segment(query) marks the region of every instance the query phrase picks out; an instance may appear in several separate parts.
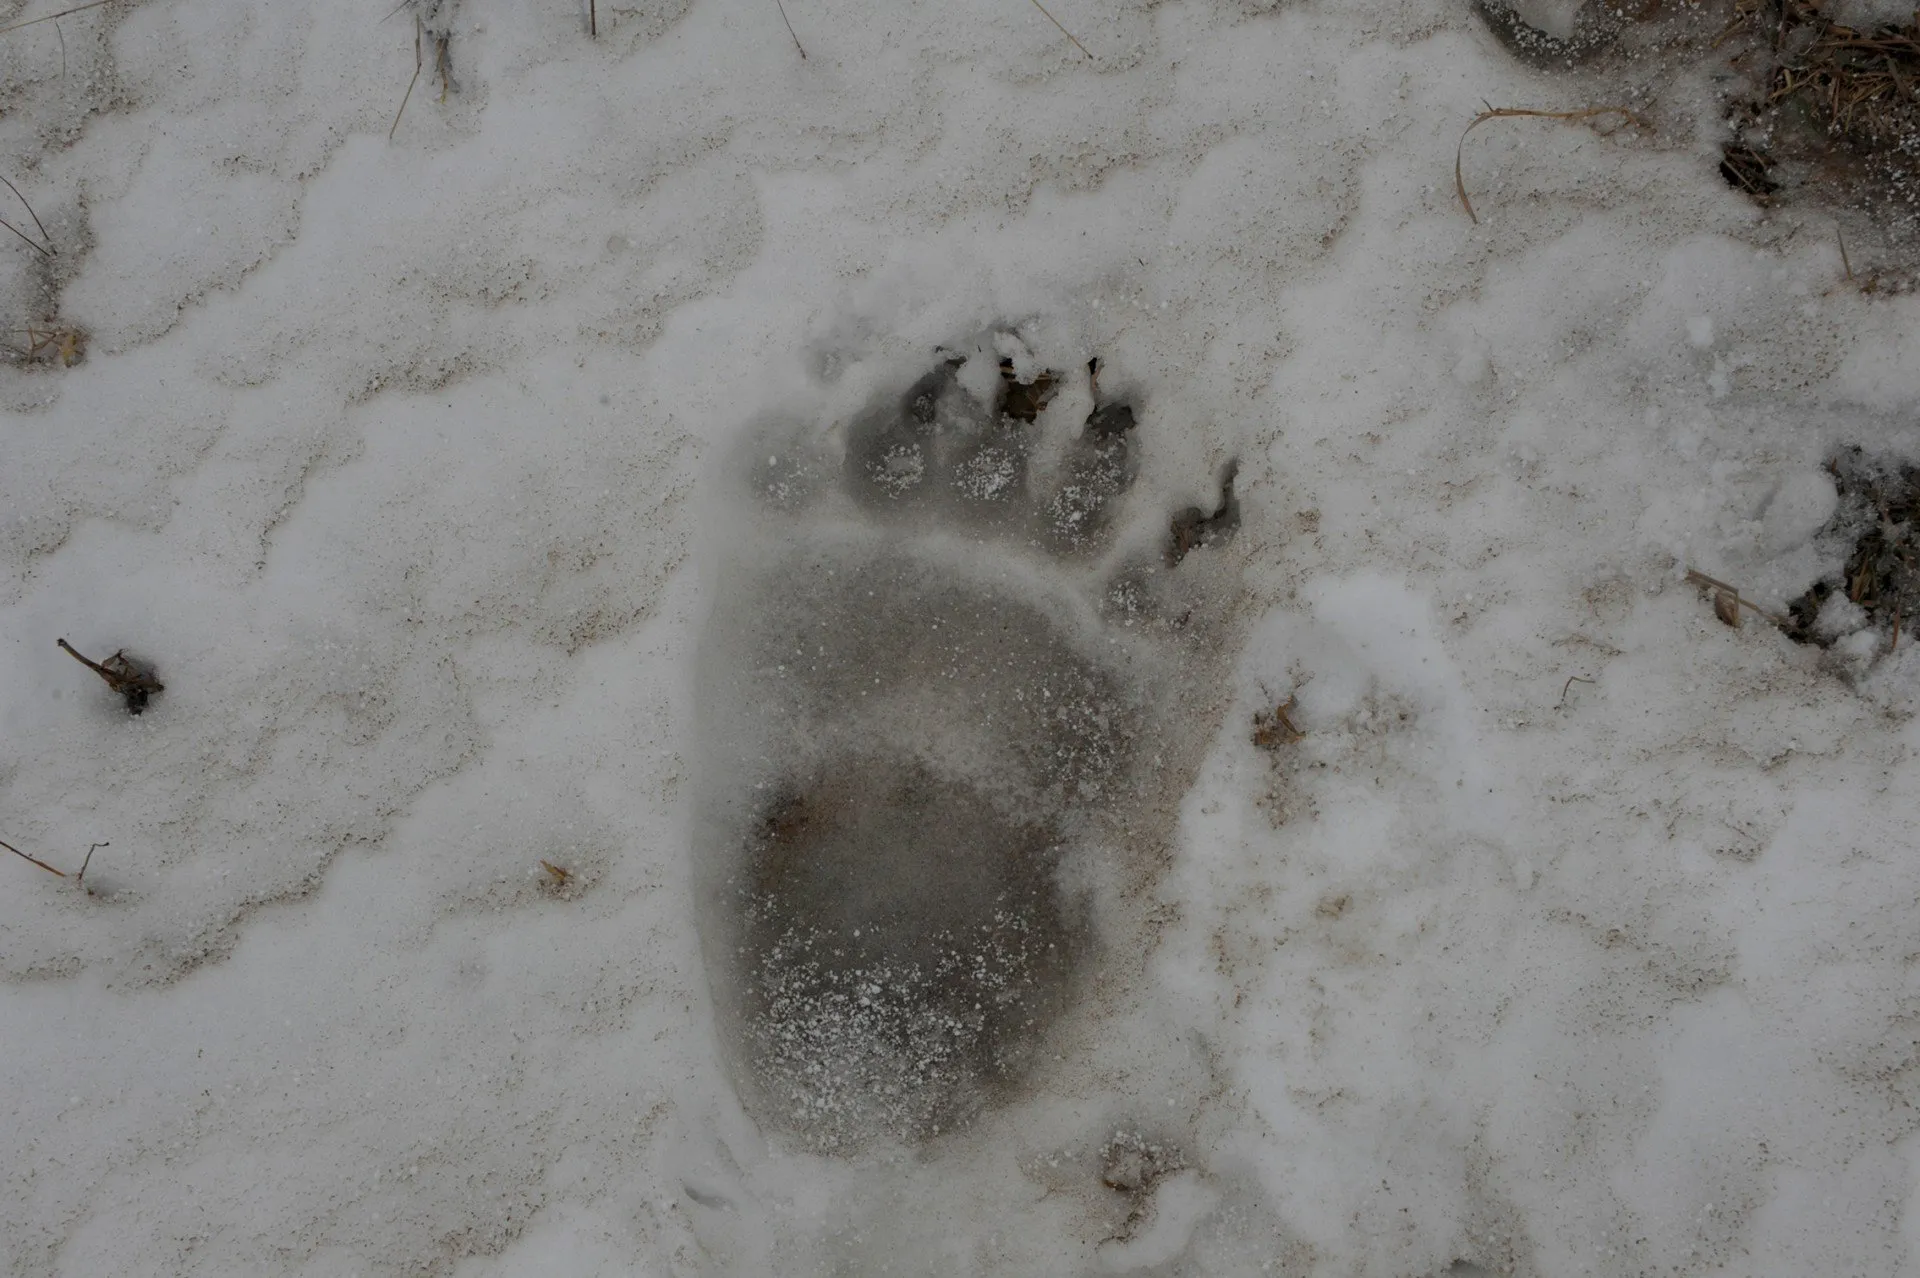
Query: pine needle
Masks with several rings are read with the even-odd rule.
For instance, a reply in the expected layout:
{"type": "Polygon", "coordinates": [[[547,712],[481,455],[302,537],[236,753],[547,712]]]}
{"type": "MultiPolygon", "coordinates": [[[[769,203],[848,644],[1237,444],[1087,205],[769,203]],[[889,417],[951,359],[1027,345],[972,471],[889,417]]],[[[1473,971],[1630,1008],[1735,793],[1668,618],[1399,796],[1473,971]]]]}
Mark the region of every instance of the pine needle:
{"type": "Polygon", "coordinates": [[[1485,121],[1500,118],[1531,117],[1570,122],[1585,120],[1607,115],[1617,115],[1634,124],[1646,127],[1646,122],[1630,109],[1614,107],[1601,107],[1561,112],[1522,108],[1487,108],[1474,118],[1463,132],[1456,150],[1456,190],[1461,203],[1472,221],[1477,224],[1478,218],[1467,195],[1462,172],[1462,159],[1466,136],[1485,121]]]}
{"type": "Polygon", "coordinates": [[[54,256],[54,252],[49,248],[35,241],[10,222],[0,219],[0,226],[12,232],[31,247],[45,256],[50,257],[54,256]]]}
{"type": "Polygon", "coordinates": [[[68,877],[64,872],[24,852],[10,844],[0,841],[0,848],[4,848],[40,868],[63,878],[68,877]]]}
{"type": "Polygon", "coordinates": [[[797,36],[785,10],[782,0],[775,0],[776,5],[802,59],[807,61],[807,55],[797,36]]]}
{"type": "Polygon", "coordinates": [[[394,139],[399,123],[413,91],[420,76],[423,64],[422,49],[422,30],[420,20],[416,16],[416,68],[390,130],[389,137],[390,142],[394,139]]]}
{"type": "Polygon", "coordinates": [[[46,244],[37,243],[11,224],[0,219],[0,226],[4,226],[44,255],[50,257],[57,255],[57,250],[52,247],[50,236],[29,203],[14,184],[3,176],[0,176],[0,184],[4,184],[20,201],[29,214],[46,244]]]}
{"type": "Polygon", "coordinates": [[[1093,60],[1093,56],[1078,39],[1073,36],[1038,0],[1031,0],[1035,8],[1039,10],[1088,60],[1093,60]]]}

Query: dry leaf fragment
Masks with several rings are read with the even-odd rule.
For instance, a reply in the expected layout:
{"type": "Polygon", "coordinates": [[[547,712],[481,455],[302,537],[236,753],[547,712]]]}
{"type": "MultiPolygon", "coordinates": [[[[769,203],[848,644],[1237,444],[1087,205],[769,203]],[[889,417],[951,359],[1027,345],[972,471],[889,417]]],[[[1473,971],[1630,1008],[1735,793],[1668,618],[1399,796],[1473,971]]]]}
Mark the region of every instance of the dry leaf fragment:
{"type": "Polygon", "coordinates": [[[1271,751],[1284,744],[1289,744],[1303,738],[1305,733],[1294,725],[1290,717],[1291,713],[1296,707],[1297,697],[1289,697],[1286,702],[1271,710],[1256,712],[1253,719],[1253,743],[1258,748],[1271,751]]]}

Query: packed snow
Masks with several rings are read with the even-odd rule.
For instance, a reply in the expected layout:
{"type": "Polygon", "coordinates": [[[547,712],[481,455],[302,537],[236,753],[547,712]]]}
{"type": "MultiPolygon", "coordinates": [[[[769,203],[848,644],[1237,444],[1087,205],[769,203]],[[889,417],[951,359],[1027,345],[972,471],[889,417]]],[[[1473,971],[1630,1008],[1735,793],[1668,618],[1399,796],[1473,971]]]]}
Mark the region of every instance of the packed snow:
{"type": "MultiPolygon", "coordinates": [[[[1902,250],[1813,200],[1760,209],[1716,171],[1727,130],[1708,35],[1626,69],[1521,58],[1468,0],[1047,0],[912,2],[784,0],[697,0],[540,6],[457,0],[282,7],[229,0],[117,0],[83,9],[18,0],[0,22],[2,204],[0,450],[0,840],[0,1046],[7,1087],[0,1230],[8,1274],[528,1274],[1885,1275],[1920,1273],[1920,684],[1901,467],[1920,463],[1920,295],[1856,286],[1902,250]],[[122,651],[162,683],[140,710],[55,641],[99,663],[122,651]],[[1496,118],[1461,136],[1488,104],[1569,113],[1632,100],[1633,118],[1496,118]],[[876,906],[928,926],[859,939],[876,906]],[[1853,580],[1869,541],[1880,595],[1853,580]]],[[[1565,40],[1582,6],[1533,0],[1520,17],[1565,40]]]]}

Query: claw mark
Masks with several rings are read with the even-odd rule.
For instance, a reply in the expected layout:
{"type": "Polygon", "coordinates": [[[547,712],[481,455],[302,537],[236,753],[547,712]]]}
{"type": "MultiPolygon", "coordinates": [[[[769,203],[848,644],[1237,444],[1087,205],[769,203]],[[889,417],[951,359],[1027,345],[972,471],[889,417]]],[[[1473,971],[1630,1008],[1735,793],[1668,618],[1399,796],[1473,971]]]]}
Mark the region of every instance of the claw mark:
{"type": "Polygon", "coordinates": [[[1238,529],[1240,522],[1240,509],[1234,486],[1238,468],[1238,461],[1227,463],[1221,482],[1221,497],[1219,505],[1210,513],[1200,507],[1189,507],[1175,515],[1171,523],[1167,560],[1169,566],[1177,565],[1193,550],[1224,542],[1238,529]]]}

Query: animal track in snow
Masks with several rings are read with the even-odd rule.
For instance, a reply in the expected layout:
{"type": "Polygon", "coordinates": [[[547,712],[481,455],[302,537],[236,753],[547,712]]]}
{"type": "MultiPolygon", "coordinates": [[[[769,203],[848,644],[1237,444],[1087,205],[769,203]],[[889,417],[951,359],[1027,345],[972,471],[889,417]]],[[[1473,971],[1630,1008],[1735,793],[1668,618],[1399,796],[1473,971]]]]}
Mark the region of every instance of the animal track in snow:
{"type": "Polygon", "coordinates": [[[1141,476],[1136,408],[1126,398],[1100,399],[1077,425],[1045,412],[1058,375],[1015,376],[1005,334],[939,355],[931,368],[825,432],[786,423],[753,427],[723,482],[726,524],[696,685],[702,744],[694,852],[703,934],[722,1034],[743,1100],[761,1120],[821,1149],[848,1149],[875,1138],[915,1142],[951,1130],[1027,1085],[1053,1022],[1089,994],[1120,925],[1095,882],[1133,891],[1149,880],[1171,814],[1213,723],[1195,708],[1232,613],[1231,570],[1219,553],[1239,521],[1230,468],[1215,501],[1175,512],[1134,489],[1141,476]]]}

